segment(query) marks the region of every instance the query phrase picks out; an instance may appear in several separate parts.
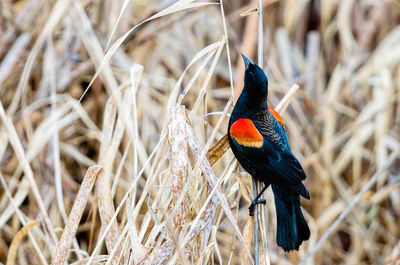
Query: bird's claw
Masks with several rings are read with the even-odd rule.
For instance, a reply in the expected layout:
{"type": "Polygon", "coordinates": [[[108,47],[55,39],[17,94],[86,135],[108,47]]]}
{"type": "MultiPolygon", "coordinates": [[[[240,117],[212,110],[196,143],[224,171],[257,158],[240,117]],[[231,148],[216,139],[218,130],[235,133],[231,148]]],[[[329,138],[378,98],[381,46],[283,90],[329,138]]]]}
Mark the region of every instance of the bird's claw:
{"type": "Polygon", "coordinates": [[[250,216],[254,216],[254,210],[256,205],[259,204],[264,204],[264,205],[266,204],[266,200],[264,199],[260,199],[262,200],[253,200],[249,208],[249,214],[250,216]]]}

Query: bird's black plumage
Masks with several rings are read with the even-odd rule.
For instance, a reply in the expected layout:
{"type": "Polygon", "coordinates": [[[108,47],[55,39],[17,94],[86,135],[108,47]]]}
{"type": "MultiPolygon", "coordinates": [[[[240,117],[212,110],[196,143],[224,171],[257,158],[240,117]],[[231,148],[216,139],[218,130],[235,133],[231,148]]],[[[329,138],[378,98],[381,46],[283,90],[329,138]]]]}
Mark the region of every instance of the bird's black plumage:
{"type": "Polygon", "coordinates": [[[309,239],[310,231],[301,211],[299,195],[310,200],[309,192],[301,182],[307,177],[302,167],[291,151],[285,130],[283,126],[268,109],[267,99],[268,93],[268,80],[262,69],[243,55],[246,67],[244,79],[244,87],[231,115],[228,128],[228,137],[231,148],[235,156],[246,171],[259,181],[263,182],[267,185],[272,185],[277,213],[277,244],[287,251],[298,249],[303,241],[309,239]]]}

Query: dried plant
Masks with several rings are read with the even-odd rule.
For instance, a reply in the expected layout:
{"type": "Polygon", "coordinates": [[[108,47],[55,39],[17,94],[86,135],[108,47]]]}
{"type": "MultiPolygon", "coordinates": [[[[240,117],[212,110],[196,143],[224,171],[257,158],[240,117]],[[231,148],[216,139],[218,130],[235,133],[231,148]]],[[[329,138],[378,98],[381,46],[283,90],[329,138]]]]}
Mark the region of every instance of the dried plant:
{"type": "Polygon", "coordinates": [[[267,205],[261,208],[260,240],[268,245],[260,244],[260,264],[265,264],[268,255],[271,264],[398,264],[400,235],[400,110],[400,30],[399,3],[393,0],[375,1],[327,1],[265,0],[259,2],[263,7],[263,32],[257,32],[257,1],[157,1],[67,0],[61,1],[5,0],[0,2],[0,264],[254,264],[253,220],[247,214],[253,192],[250,177],[240,168],[227,144],[225,135],[229,114],[242,88],[244,67],[239,52],[256,59],[257,37],[262,35],[263,47],[257,54],[264,54],[263,67],[269,78],[269,102],[282,112],[292,149],[306,170],[308,177],[305,183],[311,194],[311,200],[302,202],[306,218],[311,230],[311,238],[302,245],[299,252],[284,253],[275,244],[276,218],[271,191],[266,192],[267,205]]]}

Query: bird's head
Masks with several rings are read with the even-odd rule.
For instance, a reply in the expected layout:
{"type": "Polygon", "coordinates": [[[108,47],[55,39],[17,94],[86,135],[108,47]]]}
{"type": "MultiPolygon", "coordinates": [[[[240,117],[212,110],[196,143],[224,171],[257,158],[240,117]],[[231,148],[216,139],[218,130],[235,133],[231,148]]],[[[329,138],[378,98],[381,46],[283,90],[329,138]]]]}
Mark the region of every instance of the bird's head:
{"type": "Polygon", "coordinates": [[[245,65],[244,84],[244,90],[251,95],[261,97],[266,99],[266,98],[268,94],[268,79],[266,75],[262,69],[256,64],[254,63],[249,59],[242,53],[241,55],[242,55],[245,65]]]}

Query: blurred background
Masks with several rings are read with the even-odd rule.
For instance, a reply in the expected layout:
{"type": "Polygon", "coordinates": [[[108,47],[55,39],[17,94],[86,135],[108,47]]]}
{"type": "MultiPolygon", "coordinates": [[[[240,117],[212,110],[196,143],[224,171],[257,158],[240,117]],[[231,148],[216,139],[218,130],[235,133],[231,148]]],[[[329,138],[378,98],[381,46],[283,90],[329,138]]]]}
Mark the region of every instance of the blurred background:
{"type": "MultiPolygon", "coordinates": [[[[246,245],[252,254],[252,221],[247,214],[252,194],[251,179],[239,166],[229,149],[210,167],[210,147],[225,134],[230,111],[242,88],[244,67],[240,52],[257,62],[257,1],[83,0],[1,0],[0,9],[0,264],[50,264],[87,169],[97,164],[104,168],[103,190],[90,191],[81,219],[76,219],[77,230],[67,260],[68,264],[170,264],[251,264],[252,260],[246,254],[246,245]],[[99,212],[105,197],[116,209],[115,238],[111,247],[104,242],[105,217],[99,212]]],[[[300,86],[283,116],[292,150],[303,166],[308,176],[305,182],[312,199],[302,201],[304,215],[311,229],[311,238],[303,244],[298,252],[284,253],[276,244],[276,217],[271,189],[266,192],[266,218],[268,253],[271,264],[297,264],[314,249],[306,264],[399,264],[400,254],[400,2],[396,0],[373,1],[369,0],[263,0],[263,67],[269,78],[269,105],[276,106],[294,83],[300,86]],[[315,245],[358,194],[360,200],[321,246],[315,245]],[[360,193],[365,185],[372,186],[368,191],[360,193]]],[[[265,264],[266,254],[261,250],[261,264],[265,264]]]]}

